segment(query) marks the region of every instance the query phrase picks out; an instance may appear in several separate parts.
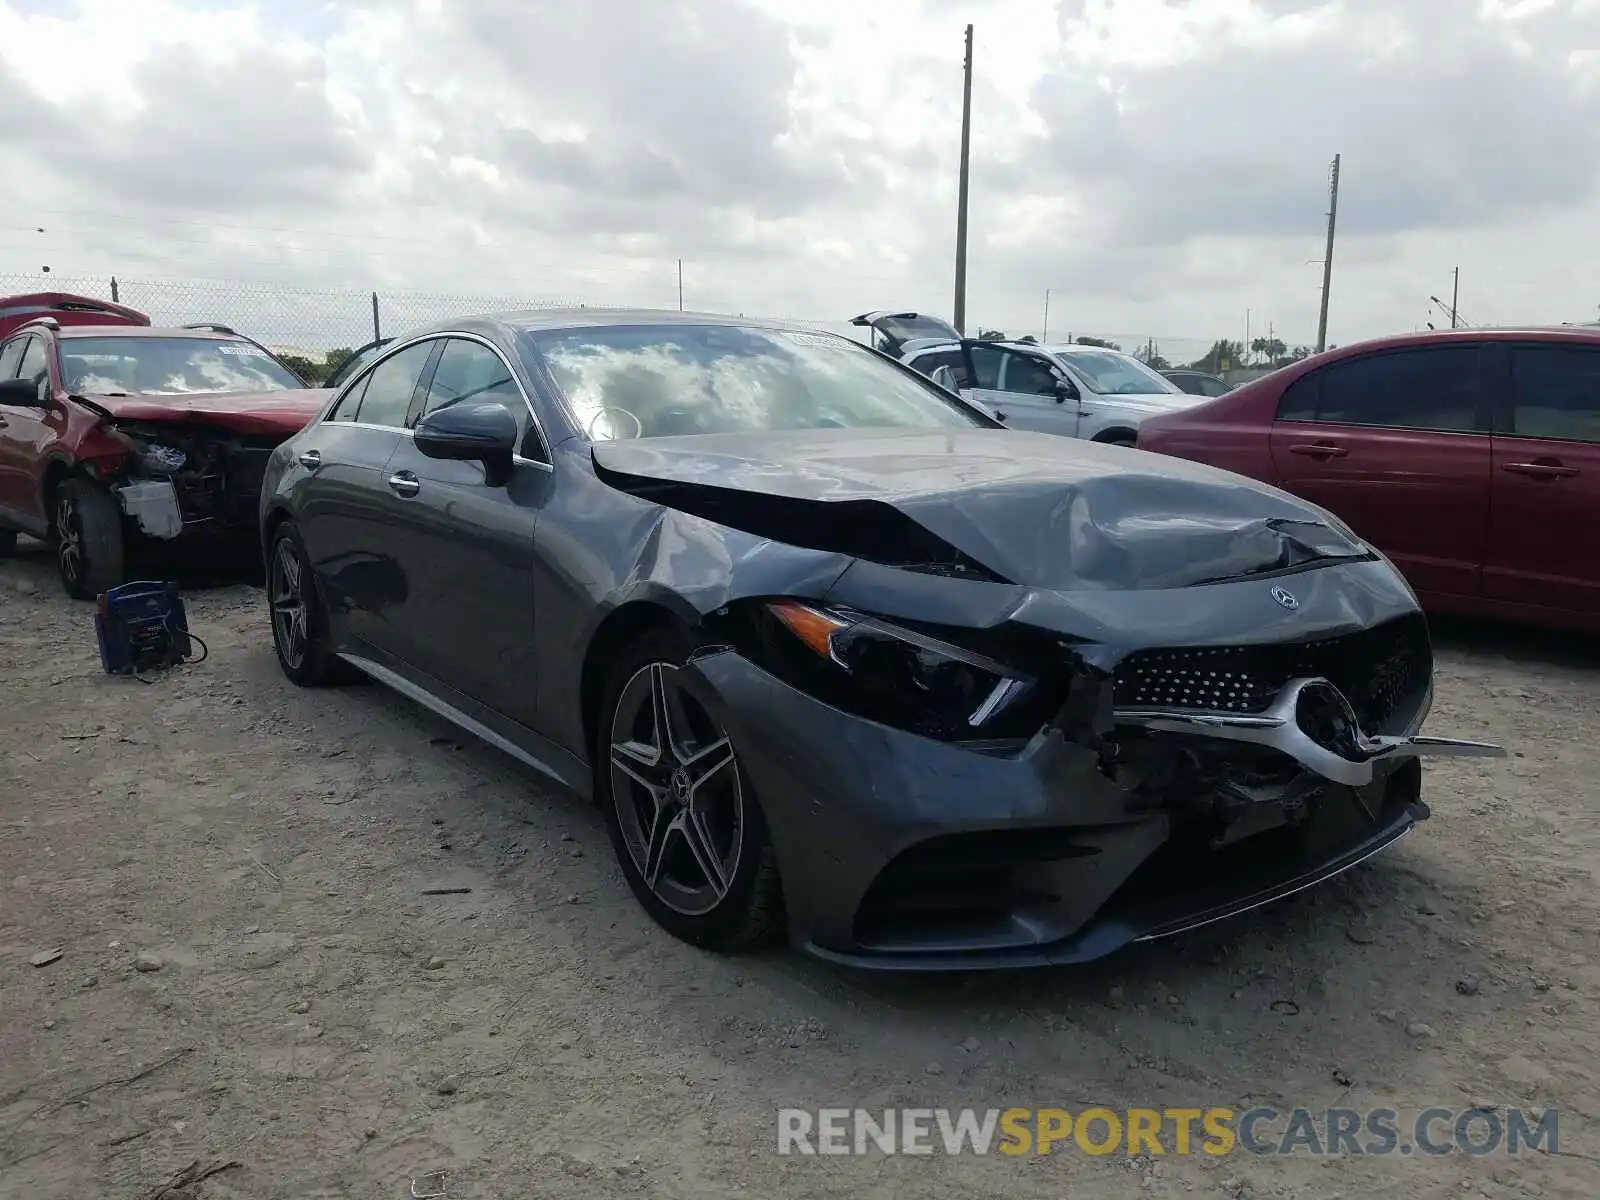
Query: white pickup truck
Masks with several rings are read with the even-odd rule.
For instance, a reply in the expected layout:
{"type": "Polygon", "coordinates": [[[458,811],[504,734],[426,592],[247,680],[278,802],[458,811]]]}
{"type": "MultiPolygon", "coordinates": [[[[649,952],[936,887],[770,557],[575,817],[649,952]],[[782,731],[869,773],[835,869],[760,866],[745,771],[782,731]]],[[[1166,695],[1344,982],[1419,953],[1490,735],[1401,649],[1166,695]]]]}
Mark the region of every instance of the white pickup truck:
{"type": "Polygon", "coordinates": [[[851,324],[872,329],[875,346],[988,410],[1006,425],[1115,444],[1134,445],[1139,425],[1147,418],[1208,402],[1208,397],[1189,394],[1133,356],[1117,350],[1080,344],[1044,344],[963,338],[947,322],[924,313],[878,311],[855,317],[851,324]]]}

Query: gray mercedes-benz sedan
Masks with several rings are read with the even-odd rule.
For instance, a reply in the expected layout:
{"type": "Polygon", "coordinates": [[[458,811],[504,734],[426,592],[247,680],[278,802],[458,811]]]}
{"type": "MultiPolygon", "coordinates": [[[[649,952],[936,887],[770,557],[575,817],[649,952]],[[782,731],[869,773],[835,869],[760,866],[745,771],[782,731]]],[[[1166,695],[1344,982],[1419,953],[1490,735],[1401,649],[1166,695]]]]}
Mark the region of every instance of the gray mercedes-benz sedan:
{"type": "Polygon", "coordinates": [[[844,337],[741,318],[574,310],[464,320],[396,340],[340,389],[321,416],[272,454],[261,496],[272,632],[284,674],[307,687],[365,672],[601,804],[621,867],[641,905],[668,932],[727,951],[780,936],[833,961],[917,970],[1079,961],[1253,907],[1334,875],[1394,842],[1426,815],[1419,754],[1498,754],[1496,747],[1419,736],[1433,693],[1429,632],[1410,589],[1387,561],[1326,512],[1259,482],[1164,456],[1007,429],[913,371],[844,337]]]}

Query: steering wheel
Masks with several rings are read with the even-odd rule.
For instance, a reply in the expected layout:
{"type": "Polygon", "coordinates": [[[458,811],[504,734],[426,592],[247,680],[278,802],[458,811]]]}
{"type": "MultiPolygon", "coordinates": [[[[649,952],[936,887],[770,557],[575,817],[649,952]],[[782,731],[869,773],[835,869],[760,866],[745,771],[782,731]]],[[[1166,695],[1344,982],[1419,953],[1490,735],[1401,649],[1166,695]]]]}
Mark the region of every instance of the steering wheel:
{"type": "Polygon", "coordinates": [[[614,440],[632,440],[643,436],[643,425],[638,416],[629,410],[613,406],[599,408],[588,421],[585,431],[591,441],[614,440]],[[618,414],[632,424],[634,432],[625,436],[619,434],[617,424],[610,414],[618,414]]]}

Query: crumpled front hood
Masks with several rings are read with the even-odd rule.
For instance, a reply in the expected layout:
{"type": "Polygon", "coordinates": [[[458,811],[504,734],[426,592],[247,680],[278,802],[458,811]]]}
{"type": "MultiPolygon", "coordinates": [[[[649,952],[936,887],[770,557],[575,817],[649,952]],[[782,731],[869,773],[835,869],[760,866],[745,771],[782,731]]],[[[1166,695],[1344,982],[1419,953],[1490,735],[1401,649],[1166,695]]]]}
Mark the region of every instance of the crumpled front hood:
{"type": "Polygon", "coordinates": [[[1321,561],[1366,558],[1371,553],[1316,507],[1254,480],[1187,461],[1039,433],[1004,430],[860,430],[828,429],[603,442],[592,449],[601,480],[632,494],[776,541],[848,553],[897,566],[973,578],[969,563],[1008,583],[1055,590],[1176,588],[1270,573],[1321,561]]]}
{"type": "Polygon", "coordinates": [[[263,392],[197,393],[169,395],[88,396],[95,406],[104,409],[120,420],[160,423],[165,422],[212,425],[240,434],[292,436],[319,414],[333,393],[325,389],[285,389],[263,392]]]}

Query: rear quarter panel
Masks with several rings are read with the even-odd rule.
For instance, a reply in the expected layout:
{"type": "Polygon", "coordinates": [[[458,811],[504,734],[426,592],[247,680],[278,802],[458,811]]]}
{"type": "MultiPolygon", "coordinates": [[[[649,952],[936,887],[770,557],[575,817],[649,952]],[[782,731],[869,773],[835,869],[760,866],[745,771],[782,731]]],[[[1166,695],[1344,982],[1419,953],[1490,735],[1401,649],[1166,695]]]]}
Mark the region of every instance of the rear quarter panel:
{"type": "Polygon", "coordinates": [[[1278,397],[1285,383],[1265,378],[1226,395],[1182,411],[1150,418],[1139,425],[1137,446],[1141,449],[1200,462],[1273,484],[1279,483],[1271,452],[1270,436],[1278,397]]]}

